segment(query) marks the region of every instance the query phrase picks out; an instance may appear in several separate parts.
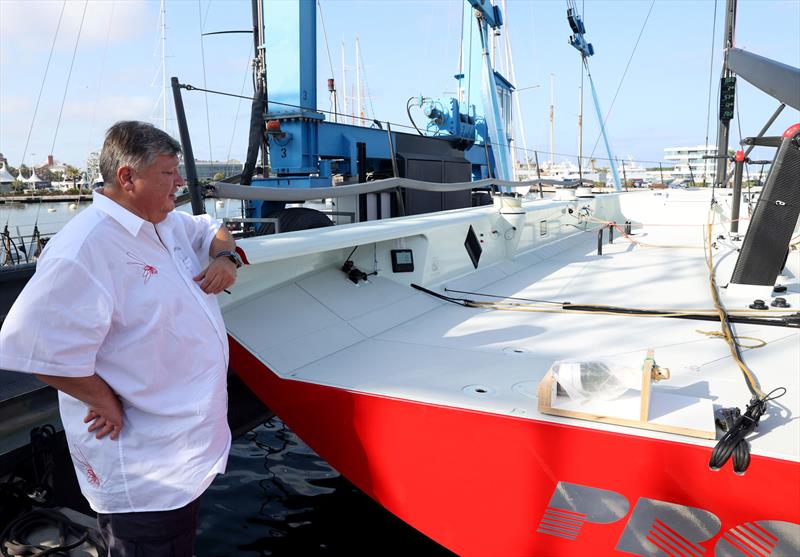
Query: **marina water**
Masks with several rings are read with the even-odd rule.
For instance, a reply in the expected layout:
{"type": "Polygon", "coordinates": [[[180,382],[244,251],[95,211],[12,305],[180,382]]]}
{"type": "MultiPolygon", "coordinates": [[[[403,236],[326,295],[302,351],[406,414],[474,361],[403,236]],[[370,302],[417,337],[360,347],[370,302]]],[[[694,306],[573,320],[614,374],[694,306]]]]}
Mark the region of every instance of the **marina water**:
{"type": "MultiPolygon", "coordinates": [[[[196,557],[253,557],[260,556],[293,557],[374,555],[379,556],[449,556],[453,554],[404,523],[357,489],[300,440],[279,418],[275,417],[234,441],[232,447],[226,474],[217,477],[202,498],[196,549],[196,557]]],[[[44,202],[40,204],[0,204],[0,226],[8,225],[13,235],[31,235],[35,222],[43,235],[56,234],[72,217],[91,205],[88,199],[81,202],[44,202]]],[[[206,211],[217,218],[241,216],[239,201],[226,200],[221,204],[207,199],[206,211]]],[[[180,210],[190,211],[189,205],[183,205],[180,210]]]]}

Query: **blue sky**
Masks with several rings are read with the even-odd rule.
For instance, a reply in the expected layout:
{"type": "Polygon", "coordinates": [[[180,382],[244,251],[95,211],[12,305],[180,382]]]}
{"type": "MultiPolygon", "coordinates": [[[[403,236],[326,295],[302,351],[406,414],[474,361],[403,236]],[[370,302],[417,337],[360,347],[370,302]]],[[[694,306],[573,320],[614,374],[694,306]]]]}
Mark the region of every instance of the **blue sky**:
{"type": "MultiPolygon", "coordinates": [[[[89,0],[57,136],[55,130],[85,1],[67,0],[38,112],[31,128],[36,102],[62,5],[62,0],[0,0],[0,150],[15,167],[21,162],[29,129],[30,139],[24,163],[40,163],[52,149],[56,158],[81,167],[89,151],[99,148],[105,128],[119,119],[160,120],[159,2],[138,0],[89,0]]],[[[663,147],[704,143],[712,41],[714,45],[712,118],[717,111],[716,93],[721,57],[720,50],[725,1],[716,0],[717,17],[716,34],[712,37],[715,1],[656,0],[607,125],[614,155],[648,161],[663,160],[663,147]]],[[[353,82],[355,39],[359,38],[367,85],[376,118],[406,125],[405,102],[412,95],[445,96],[454,91],[459,49],[462,0],[320,0],[336,78],[341,87],[341,44],[345,42],[349,85],[353,82]]],[[[577,121],[580,68],[579,54],[566,43],[570,32],[565,16],[566,1],[507,0],[506,21],[512,47],[518,88],[535,87],[519,92],[528,148],[549,151],[550,73],[555,74],[555,152],[574,155],[577,151],[577,121]]],[[[200,32],[251,28],[249,0],[167,0],[167,74],[201,87],[204,82],[200,32]]],[[[607,111],[652,2],[648,0],[588,0],[582,4],[588,39],[597,51],[590,63],[603,110],[607,111]]],[[[800,0],[739,0],[737,46],[796,67],[800,66],[800,0]]],[[[184,96],[196,158],[244,158],[249,103],[209,94],[207,120],[204,94],[191,92],[184,96]]],[[[252,52],[252,36],[241,34],[203,38],[206,81],[209,89],[251,93],[248,65],[252,52]]],[[[778,103],[740,80],[738,97],[743,136],[756,134],[778,103]]],[[[325,83],[331,73],[321,29],[318,23],[318,100],[320,109],[330,109],[325,83]]],[[[587,84],[584,105],[584,154],[590,155],[599,131],[587,84]]],[[[786,109],[771,130],[776,134],[800,119],[798,111],[786,109]]],[[[733,120],[731,137],[737,142],[739,122],[733,120]]],[[[716,122],[711,122],[709,141],[715,143],[716,122]]],[[[177,136],[170,102],[170,130],[177,136]]],[[[594,155],[605,157],[599,143],[594,155]]]]}

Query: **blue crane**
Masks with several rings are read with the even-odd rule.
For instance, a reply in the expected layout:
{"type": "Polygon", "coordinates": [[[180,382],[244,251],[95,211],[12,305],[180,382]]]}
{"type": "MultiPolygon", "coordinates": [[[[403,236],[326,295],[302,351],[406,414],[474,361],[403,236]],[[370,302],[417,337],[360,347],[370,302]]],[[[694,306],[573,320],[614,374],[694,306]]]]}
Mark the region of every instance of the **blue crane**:
{"type": "MultiPolygon", "coordinates": [[[[369,127],[332,122],[317,107],[316,42],[317,8],[315,0],[262,0],[257,4],[263,12],[263,42],[256,38],[256,47],[264,63],[257,65],[264,83],[261,128],[265,130],[272,176],[252,179],[252,186],[299,188],[329,187],[334,175],[343,176],[347,182],[395,176],[434,182],[464,182],[485,178],[511,180],[510,133],[510,99],[514,86],[492,68],[488,42],[491,31],[502,27],[501,11],[488,0],[467,0],[470,29],[479,38],[473,43],[478,52],[468,58],[475,61],[456,77],[460,82],[481,85],[481,97],[480,109],[457,99],[422,99],[432,135],[401,133],[376,121],[369,127]]],[[[402,200],[392,198],[391,206],[380,206],[376,214],[362,198],[350,209],[358,215],[356,220],[420,213],[472,205],[470,192],[429,193],[404,190],[402,200]]],[[[282,203],[253,201],[252,216],[263,217],[283,207],[282,203]]],[[[379,203],[387,204],[386,195],[379,203]]]]}
{"type": "Polygon", "coordinates": [[[580,52],[583,64],[588,76],[592,95],[602,136],[610,164],[614,180],[615,191],[621,191],[621,186],[616,163],[611,151],[605,127],[604,119],[588,64],[588,58],[595,54],[592,44],[587,42],[584,36],[586,32],[582,18],[578,15],[576,6],[568,7],[567,14],[567,18],[573,34],[569,39],[569,43],[580,52]]]}

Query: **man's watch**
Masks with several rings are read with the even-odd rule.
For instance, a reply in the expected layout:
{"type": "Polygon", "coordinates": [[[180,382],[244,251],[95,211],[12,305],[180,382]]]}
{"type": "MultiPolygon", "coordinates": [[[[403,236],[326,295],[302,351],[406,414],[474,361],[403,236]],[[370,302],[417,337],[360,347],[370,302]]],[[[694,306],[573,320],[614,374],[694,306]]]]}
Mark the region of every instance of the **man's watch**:
{"type": "Polygon", "coordinates": [[[217,253],[214,259],[217,259],[221,257],[226,257],[232,261],[235,265],[237,269],[241,267],[243,263],[241,258],[237,252],[233,251],[224,250],[217,253]]]}

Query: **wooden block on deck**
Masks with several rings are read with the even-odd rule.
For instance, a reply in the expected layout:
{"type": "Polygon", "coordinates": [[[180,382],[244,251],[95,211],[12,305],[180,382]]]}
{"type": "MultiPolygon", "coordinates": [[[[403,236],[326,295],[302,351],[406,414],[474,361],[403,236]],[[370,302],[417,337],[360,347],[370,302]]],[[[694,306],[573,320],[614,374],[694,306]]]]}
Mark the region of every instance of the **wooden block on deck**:
{"type": "Polygon", "coordinates": [[[706,439],[715,439],[716,435],[712,400],[676,394],[663,390],[652,390],[654,367],[653,350],[648,353],[642,368],[642,386],[640,391],[630,390],[618,398],[611,400],[586,400],[578,401],[557,394],[557,383],[553,370],[549,369],[539,385],[538,398],[538,408],[540,413],[676,434],[706,439]]]}

